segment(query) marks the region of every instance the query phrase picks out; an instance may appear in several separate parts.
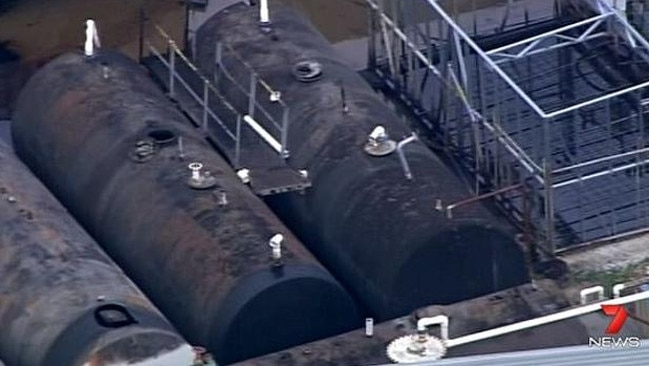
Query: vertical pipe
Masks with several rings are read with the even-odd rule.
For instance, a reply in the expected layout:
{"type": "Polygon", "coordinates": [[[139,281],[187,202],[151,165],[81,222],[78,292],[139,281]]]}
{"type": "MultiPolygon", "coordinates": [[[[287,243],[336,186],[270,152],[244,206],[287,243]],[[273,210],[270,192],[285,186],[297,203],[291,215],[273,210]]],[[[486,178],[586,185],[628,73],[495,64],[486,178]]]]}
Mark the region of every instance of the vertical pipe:
{"type": "Polygon", "coordinates": [[[270,22],[270,16],[269,11],[268,0],[262,0],[260,1],[260,5],[259,20],[260,24],[269,24],[270,22]]]}
{"type": "Polygon", "coordinates": [[[169,40],[168,42],[169,64],[170,73],[169,74],[169,92],[172,97],[174,96],[175,88],[174,89],[175,79],[175,44],[173,40],[169,40]]]}
{"type": "Polygon", "coordinates": [[[254,72],[251,72],[250,77],[250,89],[248,111],[248,115],[253,118],[254,118],[256,99],[257,76],[254,72]]]}

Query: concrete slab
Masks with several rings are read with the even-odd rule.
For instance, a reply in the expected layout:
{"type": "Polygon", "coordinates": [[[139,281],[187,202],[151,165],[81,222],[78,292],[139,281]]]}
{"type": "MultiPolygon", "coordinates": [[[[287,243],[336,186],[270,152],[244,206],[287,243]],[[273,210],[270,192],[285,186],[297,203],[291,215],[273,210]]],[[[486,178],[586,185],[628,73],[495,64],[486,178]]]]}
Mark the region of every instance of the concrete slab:
{"type": "Polygon", "coordinates": [[[649,234],[627,240],[576,252],[561,256],[561,259],[565,261],[572,272],[592,272],[620,270],[639,263],[649,259],[649,234]]]}

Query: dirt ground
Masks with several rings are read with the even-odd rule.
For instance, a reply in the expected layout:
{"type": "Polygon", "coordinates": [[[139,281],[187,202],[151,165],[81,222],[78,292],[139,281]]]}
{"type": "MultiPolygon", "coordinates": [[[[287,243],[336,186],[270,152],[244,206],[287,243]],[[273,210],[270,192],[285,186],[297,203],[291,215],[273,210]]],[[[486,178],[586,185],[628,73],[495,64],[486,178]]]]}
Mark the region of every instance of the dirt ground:
{"type": "Polygon", "coordinates": [[[170,30],[172,37],[181,39],[184,20],[183,4],[177,0],[41,0],[20,0],[0,15],[0,42],[8,42],[8,47],[20,54],[25,62],[39,64],[59,54],[74,48],[81,48],[85,37],[85,19],[92,18],[96,20],[100,34],[102,46],[119,48],[130,55],[136,55],[138,50],[139,16],[140,6],[147,3],[150,10],[150,17],[170,30]]]}
{"type": "MultiPolygon", "coordinates": [[[[103,46],[119,49],[132,56],[137,55],[139,28],[138,16],[140,7],[144,6],[148,9],[150,19],[165,28],[175,40],[182,42],[185,17],[184,4],[183,0],[15,0],[7,11],[0,13],[0,44],[7,41],[10,48],[16,51],[29,63],[34,62],[38,65],[56,55],[74,48],[82,48],[86,18],[96,19],[103,46]]],[[[269,0],[286,3],[302,11],[323,33],[333,43],[366,36],[368,31],[368,9],[364,0],[269,0]]],[[[441,3],[450,11],[464,11],[474,8],[480,8],[503,2],[505,0],[446,0],[441,3]]]]}
{"type": "MultiPolygon", "coordinates": [[[[70,49],[82,47],[85,35],[85,20],[90,17],[96,21],[99,29],[102,46],[106,47],[117,48],[132,56],[138,54],[139,10],[144,5],[148,10],[150,19],[165,28],[176,41],[182,42],[185,17],[183,1],[174,0],[21,0],[15,2],[8,10],[0,14],[0,43],[7,42],[8,47],[20,54],[26,63],[39,65],[57,55],[70,49]]],[[[334,42],[362,36],[367,33],[367,11],[362,0],[280,0],[301,10],[334,42]]]]}

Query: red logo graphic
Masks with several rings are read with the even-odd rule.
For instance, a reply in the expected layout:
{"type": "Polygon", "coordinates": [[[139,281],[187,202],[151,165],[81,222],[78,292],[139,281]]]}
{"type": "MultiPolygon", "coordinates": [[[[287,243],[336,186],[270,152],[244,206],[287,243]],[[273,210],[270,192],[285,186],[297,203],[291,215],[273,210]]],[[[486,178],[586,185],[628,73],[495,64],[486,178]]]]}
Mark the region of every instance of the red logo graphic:
{"type": "Polygon", "coordinates": [[[616,334],[620,331],[624,324],[627,319],[628,315],[626,309],[621,305],[601,305],[603,312],[608,316],[612,316],[613,318],[605,331],[606,334],[616,334]]]}

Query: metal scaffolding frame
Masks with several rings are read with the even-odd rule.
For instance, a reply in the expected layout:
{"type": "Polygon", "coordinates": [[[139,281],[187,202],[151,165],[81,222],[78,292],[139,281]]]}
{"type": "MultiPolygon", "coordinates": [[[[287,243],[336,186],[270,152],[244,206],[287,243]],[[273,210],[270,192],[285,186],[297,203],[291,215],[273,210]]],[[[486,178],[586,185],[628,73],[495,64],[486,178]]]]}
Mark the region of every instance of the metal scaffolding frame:
{"type": "MultiPolygon", "coordinates": [[[[605,0],[559,0],[535,3],[529,0],[508,1],[506,5],[479,10],[474,0],[422,0],[367,0],[371,14],[368,65],[403,102],[410,106],[451,153],[457,157],[475,178],[474,193],[476,197],[490,196],[481,190],[505,192],[500,199],[515,219],[527,217],[543,250],[550,255],[582,245],[642,231],[649,226],[649,179],[649,149],[646,142],[644,123],[649,83],[649,72],[638,72],[632,77],[607,60],[607,53],[624,60],[634,69],[639,62],[649,69],[649,43],[622,13],[605,0]],[[498,30],[479,25],[483,13],[503,21],[498,30]],[[524,185],[536,193],[527,198],[511,187],[524,185]],[[534,207],[532,215],[523,215],[522,206],[534,207]]],[[[638,18],[638,5],[628,8],[632,18],[638,18]]]]}

